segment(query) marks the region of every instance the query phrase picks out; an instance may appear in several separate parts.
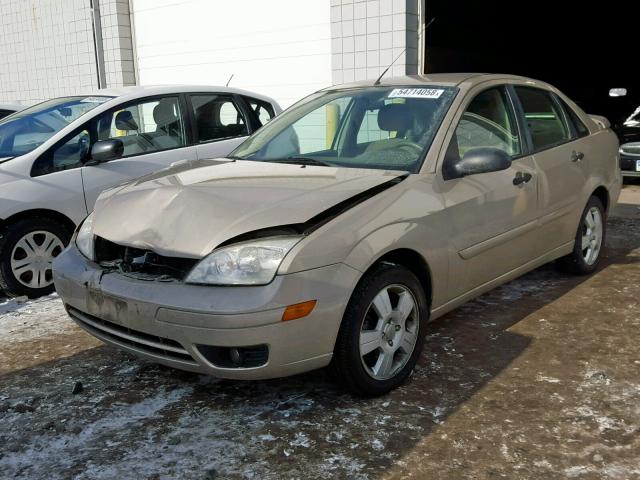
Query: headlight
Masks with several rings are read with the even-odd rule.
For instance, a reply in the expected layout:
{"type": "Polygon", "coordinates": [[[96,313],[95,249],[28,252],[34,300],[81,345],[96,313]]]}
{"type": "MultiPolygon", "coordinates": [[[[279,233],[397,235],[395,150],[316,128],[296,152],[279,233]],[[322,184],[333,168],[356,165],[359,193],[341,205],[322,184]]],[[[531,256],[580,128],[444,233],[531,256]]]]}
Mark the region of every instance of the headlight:
{"type": "Polygon", "coordinates": [[[94,215],[92,212],[82,223],[77,233],[75,242],[78,249],[84,256],[90,260],[94,260],[94,245],[93,222],[94,215]]]}
{"type": "Polygon", "coordinates": [[[196,265],[186,278],[186,283],[220,285],[265,285],[272,281],[283,259],[293,246],[299,242],[302,237],[274,237],[266,239],[250,241],[228,246],[215,250],[196,265]]]}

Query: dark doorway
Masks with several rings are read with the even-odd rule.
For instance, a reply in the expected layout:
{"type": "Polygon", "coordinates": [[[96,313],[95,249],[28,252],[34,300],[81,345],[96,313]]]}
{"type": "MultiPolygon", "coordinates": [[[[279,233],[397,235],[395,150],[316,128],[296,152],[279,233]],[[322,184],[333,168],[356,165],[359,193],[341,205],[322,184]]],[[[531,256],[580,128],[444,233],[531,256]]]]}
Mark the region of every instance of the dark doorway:
{"type": "Polygon", "coordinates": [[[640,106],[640,75],[638,66],[638,20],[630,3],[616,2],[564,2],[560,1],[510,2],[503,0],[426,0],[426,20],[436,19],[425,34],[426,50],[426,72],[478,72],[518,74],[546,81],[559,88],[589,113],[603,115],[618,127],[640,106]],[[626,97],[611,98],[608,93],[611,88],[626,88],[628,93],[626,97]]]}

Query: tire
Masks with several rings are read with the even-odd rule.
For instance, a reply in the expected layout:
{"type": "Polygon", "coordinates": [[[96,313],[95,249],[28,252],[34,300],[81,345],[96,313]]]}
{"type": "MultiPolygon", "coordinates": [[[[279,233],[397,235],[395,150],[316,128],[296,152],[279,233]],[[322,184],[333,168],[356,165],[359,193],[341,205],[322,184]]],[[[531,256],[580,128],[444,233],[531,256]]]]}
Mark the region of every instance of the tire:
{"type": "Polygon", "coordinates": [[[363,277],[353,292],[346,309],[337,338],[331,368],[335,377],[347,389],[358,396],[376,396],[384,394],[403,384],[412,372],[422,351],[429,314],[429,310],[423,287],[415,275],[403,266],[386,263],[381,263],[363,277]],[[399,308],[401,301],[406,310],[414,304],[403,322],[399,308]],[[385,298],[383,292],[387,292],[388,303],[386,308],[375,307],[385,298]],[[380,311],[389,311],[389,306],[393,309],[390,316],[380,315],[380,311]],[[362,356],[360,346],[362,332],[365,345],[362,356]]]}
{"type": "Polygon", "coordinates": [[[602,203],[598,197],[591,196],[582,214],[575,238],[575,244],[572,253],[558,260],[558,264],[561,269],[566,272],[578,275],[586,275],[591,273],[596,270],[599,264],[605,244],[606,234],[606,214],[602,203]],[[583,242],[590,242],[586,248],[583,248],[583,242]],[[594,223],[595,228],[589,227],[589,222],[594,223]]]}
{"type": "Polygon", "coordinates": [[[18,221],[8,226],[3,236],[0,240],[0,289],[10,296],[26,295],[30,298],[36,298],[54,292],[52,277],[51,264],[53,260],[69,243],[72,234],[65,227],[58,223],[49,219],[40,217],[33,217],[18,221]]]}

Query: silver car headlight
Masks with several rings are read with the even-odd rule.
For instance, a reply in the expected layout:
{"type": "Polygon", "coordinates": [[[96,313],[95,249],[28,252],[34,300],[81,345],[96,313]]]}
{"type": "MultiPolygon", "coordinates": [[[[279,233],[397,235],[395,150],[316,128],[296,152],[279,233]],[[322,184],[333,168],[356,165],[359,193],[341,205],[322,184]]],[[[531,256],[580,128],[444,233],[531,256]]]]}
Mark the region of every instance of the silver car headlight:
{"type": "Polygon", "coordinates": [[[227,246],[215,250],[199,262],[186,277],[185,282],[195,284],[222,285],[264,285],[269,283],[273,280],[280,265],[287,254],[303,237],[276,237],[254,240],[227,246]]]}
{"type": "Polygon", "coordinates": [[[94,246],[93,221],[94,215],[92,212],[83,222],[78,230],[75,241],[76,246],[82,255],[90,260],[94,260],[94,246]]]}

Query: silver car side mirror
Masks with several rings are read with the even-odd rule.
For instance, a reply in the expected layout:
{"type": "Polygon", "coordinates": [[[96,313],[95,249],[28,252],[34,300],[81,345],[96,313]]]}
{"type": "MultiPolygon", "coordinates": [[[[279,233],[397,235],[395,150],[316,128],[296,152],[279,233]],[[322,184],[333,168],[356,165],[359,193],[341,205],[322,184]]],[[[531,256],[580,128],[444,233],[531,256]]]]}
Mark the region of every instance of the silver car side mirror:
{"type": "Polygon", "coordinates": [[[109,139],[96,142],[91,149],[91,162],[100,163],[119,158],[124,154],[124,146],[122,141],[118,139],[109,139]]]}

